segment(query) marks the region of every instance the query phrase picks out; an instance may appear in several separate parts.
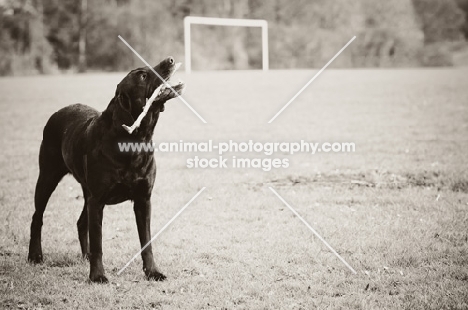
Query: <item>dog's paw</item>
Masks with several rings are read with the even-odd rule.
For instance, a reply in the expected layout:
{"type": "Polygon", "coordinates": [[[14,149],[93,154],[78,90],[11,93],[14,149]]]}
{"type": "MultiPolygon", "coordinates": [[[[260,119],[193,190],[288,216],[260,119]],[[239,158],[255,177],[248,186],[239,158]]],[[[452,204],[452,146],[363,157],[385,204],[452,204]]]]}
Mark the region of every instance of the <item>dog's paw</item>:
{"type": "Polygon", "coordinates": [[[100,283],[102,284],[107,283],[109,282],[107,278],[103,275],[89,275],[91,276],[89,278],[91,282],[96,283],[100,283]]]}
{"type": "Polygon", "coordinates": [[[43,263],[43,257],[42,253],[29,253],[28,257],[28,261],[31,263],[35,264],[39,264],[43,263]]]}
{"type": "Polygon", "coordinates": [[[167,277],[163,274],[157,271],[151,271],[146,273],[146,279],[152,281],[164,281],[166,278],[167,277]]]}

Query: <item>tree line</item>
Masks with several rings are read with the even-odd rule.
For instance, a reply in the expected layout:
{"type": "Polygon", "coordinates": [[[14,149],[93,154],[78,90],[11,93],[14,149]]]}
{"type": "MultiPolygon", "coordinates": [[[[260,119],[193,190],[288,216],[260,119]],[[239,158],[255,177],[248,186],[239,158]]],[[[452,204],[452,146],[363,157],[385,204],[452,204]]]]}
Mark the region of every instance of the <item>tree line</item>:
{"type": "MultiPolygon", "coordinates": [[[[267,20],[269,26],[270,68],[311,68],[323,66],[354,34],[359,38],[349,48],[348,52],[336,59],[334,67],[391,67],[414,66],[444,66],[456,64],[453,55],[467,55],[468,21],[468,0],[243,0],[1,0],[0,5],[0,75],[50,73],[64,71],[102,70],[106,71],[127,70],[142,64],[116,36],[121,35],[150,63],[156,63],[169,54],[181,60],[184,54],[183,18],[190,15],[197,16],[262,19],[267,20]]],[[[254,28],[193,25],[192,30],[192,65],[194,69],[250,69],[261,68],[261,30],[254,28]]]]}

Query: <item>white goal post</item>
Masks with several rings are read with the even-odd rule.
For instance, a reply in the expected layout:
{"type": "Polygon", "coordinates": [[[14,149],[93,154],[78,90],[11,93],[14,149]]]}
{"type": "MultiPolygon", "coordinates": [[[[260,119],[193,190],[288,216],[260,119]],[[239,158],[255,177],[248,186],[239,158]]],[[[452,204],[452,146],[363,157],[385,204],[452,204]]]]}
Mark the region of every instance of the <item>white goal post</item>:
{"type": "Polygon", "coordinates": [[[220,18],[204,17],[188,16],[184,18],[185,63],[185,72],[190,74],[191,70],[191,24],[211,25],[220,26],[230,26],[253,27],[262,27],[262,66],[264,71],[269,70],[268,47],[268,24],[266,20],[254,19],[242,19],[220,18]]]}

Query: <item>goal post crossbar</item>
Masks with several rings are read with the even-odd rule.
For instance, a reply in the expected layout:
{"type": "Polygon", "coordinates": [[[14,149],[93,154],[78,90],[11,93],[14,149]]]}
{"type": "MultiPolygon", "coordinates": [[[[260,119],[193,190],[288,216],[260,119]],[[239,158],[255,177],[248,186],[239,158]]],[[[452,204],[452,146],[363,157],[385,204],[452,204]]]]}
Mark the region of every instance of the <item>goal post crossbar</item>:
{"type": "Polygon", "coordinates": [[[184,18],[184,34],[185,56],[185,72],[190,74],[191,70],[191,24],[211,25],[220,26],[230,26],[253,27],[261,27],[262,31],[262,67],[264,71],[269,70],[268,47],[268,24],[266,20],[254,19],[243,19],[221,18],[189,16],[184,18]]]}

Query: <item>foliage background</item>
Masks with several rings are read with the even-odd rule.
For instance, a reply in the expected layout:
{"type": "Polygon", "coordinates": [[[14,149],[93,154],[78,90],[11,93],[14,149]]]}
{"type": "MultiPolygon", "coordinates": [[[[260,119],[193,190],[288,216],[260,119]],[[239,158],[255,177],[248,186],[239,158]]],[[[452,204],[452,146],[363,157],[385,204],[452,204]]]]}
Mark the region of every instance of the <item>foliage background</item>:
{"type": "MultiPolygon", "coordinates": [[[[468,61],[467,43],[468,31],[468,0],[269,0],[24,0],[0,0],[0,75],[49,73],[67,71],[103,70],[107,71],[126,70],[141,64],[116,37],[120,34],[152,64],[169,54],[181,60],[183,53],[183,18],[188,15],[201,16],[264,19],[269,22],[270,68],[312,68],[321,66],[355,34],[360,39],[351,45],[351,52],[335,60],[334,67],[397,67],[466,65],[468,61]]],[[[220,69],[253,69],[261,67],[261,55],[260,30],[247,28],[202,26],[196,25],[192,29],[193,69],[215,70],[220,69]]]]}

